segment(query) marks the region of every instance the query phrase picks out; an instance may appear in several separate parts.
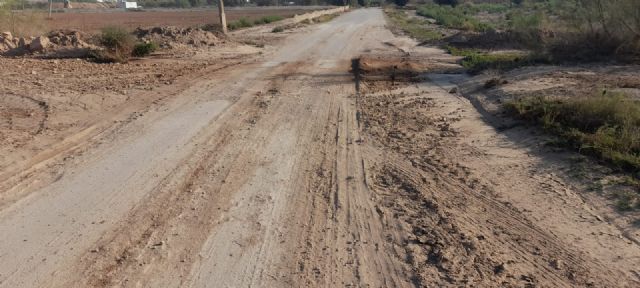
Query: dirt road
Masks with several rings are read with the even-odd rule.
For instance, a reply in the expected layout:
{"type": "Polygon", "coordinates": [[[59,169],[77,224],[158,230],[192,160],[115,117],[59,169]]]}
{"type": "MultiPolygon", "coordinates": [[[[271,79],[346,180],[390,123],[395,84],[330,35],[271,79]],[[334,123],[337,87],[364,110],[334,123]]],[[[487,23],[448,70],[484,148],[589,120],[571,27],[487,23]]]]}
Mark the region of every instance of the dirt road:
{"type": "Polygon", "coordinates": [[[420,84],[390,84],[396,90],[382,89],[368,80],[365,62],[351,60],[366,55],[419,55],[437,69],[455,68],[454,60],[440,50],[422,47],[407,38],[394,36],[385,26],[385,18],[379,9],[359,9],[290,36],[281,45],[252,61],[216,72],[126,125],[84,153],[75,155],[49,184],[46,169],[29,175],[30,187],[43,187],[19,193],[20,198],[0,204],[0,287],[438,287],[442,286],[523,287],[629,287],[638,286],[640,247],[635,239],[596,215],[598,210],[561,178],[540,165],[543,160],[515,139],[499,133],[462,97],[449,93],[454,77],[436,74],[420,84]]]}

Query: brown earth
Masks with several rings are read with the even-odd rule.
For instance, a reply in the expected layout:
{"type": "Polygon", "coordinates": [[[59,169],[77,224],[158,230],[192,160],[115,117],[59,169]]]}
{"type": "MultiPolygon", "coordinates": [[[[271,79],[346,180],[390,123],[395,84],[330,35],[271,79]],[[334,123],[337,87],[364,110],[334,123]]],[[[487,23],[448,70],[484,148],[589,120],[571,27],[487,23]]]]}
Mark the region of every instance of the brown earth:
{"type": "MultiPolygon", "coordinates": [[[[53,14],[52,19],[46,22],[47,28],[52,30],[65,29],[74,29],[83,31],[89,33],[94,33],[106,26],[120,26],[133,30],[139,27],[170,26],[175,26],[183,28],[200,25],[213,24],[219,24],[219,20],[217,10],[184,10],[176,9],[165,11],[147,11],[137,12],[107,11],[76,13],[57,13],[53,14]]],[[[286,17],[291,17],[294,15],[306,13],[319,8],[306,8],[302,7],[288,8],[287,7],[275,9],[247,8],[228,9],[226,12],[227,21],[229,22],[244,18],[252,20],[265,16],[270,16],[274,15],[286,17]]]]}
{"type": "MultiPolygon", "coordinates": [[[[478,103],[487,78],[466,78],[453,56],[389,32],[380,9],[358,9],[326,23],[299,27],[283,33],[270,33],[275,24],[234,32],[224,45],[191,47],[175,56],[171,50],[129,64],[99,65],[77,60],[0,59],[3,94],[0,104],[3,138],[0,192],[0,287],[243,287],[636,287],[640,284],[638,228],[631,215],[618,215],[608,198],[588,192],[585,180],[570,176],[572,153],[544,148],[541,137],[524,128],[499,129],[500,122],[478,103]],[[260,48],[237,43],[262,40],[260,48]]],[[[522,73],[488,90],[529,88],[522,73]]],[[[624,83],[636,83],[632,75],[624,83]]]]}
{"type": "MultiPolygon", "coordinates": [[[[71,10],[72,9],[106,9],[115,8],[115,3],[88,3],[76,2],[72,2],[71,10]]],[[[52,8],[55,9],[64,9],[64,3],[53,3],[52,8]]]]}

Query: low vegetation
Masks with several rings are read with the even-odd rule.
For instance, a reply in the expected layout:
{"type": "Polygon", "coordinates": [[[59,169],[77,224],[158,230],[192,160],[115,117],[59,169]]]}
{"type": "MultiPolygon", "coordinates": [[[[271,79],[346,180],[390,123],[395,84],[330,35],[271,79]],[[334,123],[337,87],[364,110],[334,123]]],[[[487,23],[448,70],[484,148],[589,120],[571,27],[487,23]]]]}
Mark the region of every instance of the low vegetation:
{"type": "Polygon", "coordinates": [[[99,42],[104,48],[104,50],[96,51],[92,53],[93,58],[98,62],[105,63],[109,63],[113,62],[122,63],[127,62],[129,58],[132,54],[135,42],[135,38],[126,29],[116,26],[104,27],[99,36],[99,42]]]}
{"type": "Polygon", "coordinates": [[[622,170],[636,173],[640,172],[640,102],[619,92],[609,92],[605,91],[596,95],[567,99],[556,99],[548,97],[525,97],[506,103],[505,108],[508,113],[518,118],[542,125],[545,129],[563,138],[563,144],[576,149],[582,153],[595,156],[609,163],[622,170]]]}
{"type": "Polygon", "coordinates": [[[479,11],[481,10],[474,5],[462,5],[455,7],[446,5],[428,4],[419,7],[416,14],[426,17],[434,19],[436,23],[447,28],[475,31],[486,31],[494,28],[490,24],[482,22],[471,16],[472,11],[479,11]]]}
{"type": "MultiPolygon", "coordinates": [[[[525,97],[505,103],[504,107],[508,114],[531,123],[536,123],[541,126],[547,131],[557,136],[557,140],[553,144],[571,148],[583,154],[594,157],[606,163],[619,170],[631,173],[635,177],[624,177],[623,185],[634,187],[640,189],[640,136],[640,102],[620,92],[610,92],[604,91],[598,94],[578,98],[562,99],[547,97],[525,97]]],[[[622,190],[614,193],[617,208],[623,211],[640,209],[640,193],[626,190],[622,190]]]]}
{"type": "Polygon", "coordinates": [[[246,28],[254,26],[253,22],[246,18],[242,18],[228,23],[227,25],[228,29],[233,30],[241,29],[242,28],[246,28]]]}
{"type": "Polygon", "coordinates": [[[327,14],[316,17],[312,19],[312,22],[315,23],[323,23],[328,22],[332,20],[340,15],[340,13],[334,13],[332,14],[327,14]]]}
{"type": "Polygon", "coordinates": [[[133,56],[138,57],[142,57],[147,56],[156,51],[158,48],[157,44],[153,42],[150,42],[146,43],[139,43],[134,46],[132,53],[133,56]]]}
{"type": "Polygon", "coordinates": [[[427,28],[428,21],[414,18],[410,18],[402,11],[394,9],[386,9],[385,11],[390,22],[391,22],[392,26],[403,31],[405,33],[419,41],[423,42],[427,42],[441,39],[442,35],[435,31],[427,28]]]}
{"type": "MultiPolygon", "coordinates": [[[[473,72],[496,67],[502,69],[507,69],[538,63],[540,59],[554,63],[607,61],[614,60],[626,62],[636,62],[640,60],[640,2],[633,0],[587,0],[541,1],[528,0],[497,3],[475,3],[444,0],[418,6],[416,13],[434,21],[441,27],[475,35],[501,35],[496,46],[505,47],[515,47],[526,50],[537,57],[524,57],[514,54],[495,54],[478,51],[450,51],[465,58],[462,64],[473,72]]],[[[420,41],[440,39],[440,35],[419,19],[410,18],[401,10],[391,10],[388,14],[392,23],[420,41]]],[[[473,47],[474,43],[470,42],[461,47],[473,47]]],[[[474,35],[473,39],[480,39],[474,35]]]]}
{"type": "Polygon", "coordinates": [[[227,25],[230,30],[236,30],[238,29],[252,27],[258,25],[268,24],[270,23],[279,21],[284,19],[284,17],[275,15],[270,15],[272,16],[266,16],[259,18],[255,20],[250,20],[247,18],[242,18],[238,20],[234,21],[231,22],[227,25]]]}
{"type": "Polygon", "coordinates": [[[547,47],[549,53],[559,59],[577,61],[591,61],[608,60],[612,58],[627,61],[640,59],[640,2],[636,0],[568,0],[566,1],[557,1],[552,7],[554,13],[561,19],[559,27],[554,30],[555,36],[547,47]]]}
{"type": "Polygon", "coordinates": [[[332,14],[327,14],[323,15],[310,19],[305,19],[301,21],[298,23],[292,23],[284,25],[274,27],[272,30],[273,33],[278,33],[283,32],[287,30],[306,25],[310,25],[316,23],[322,23],[330,21],[335,18],[339,16],[341,13],[334,13],[332,14]]]}
{"type": "Polygon", "coordinates": [[[45,14],[34,10],[24,10],[18,11],[14,8],[17,8],[24,3],[13,0],[0,0],[0,32],[4,32],[6,31],[11,32],[13,36],[23,37],[41,34],[47,32],[48,32],[45,14]]]}
{"type": "Polygon", "coordinates": [[[258,19],[253,22],[254,25],[258,25],[267,24],[274,22],[280,21],[284,19],[284,17],[275,15],[270,15],[272,16],[265,16],[258,19]]]}
{"type": "Polygon", "coordinates": [[[495,70],[508,70],[531,65],[538,63],[547,63],[547,60],[539,56],[534,56],[534,54],[514,52],[495,53],[474,49],[461,49],[449,46],[447,49],[452,55],[465,57],[461,60],[461,65],[467,69],[469,73],[474,74],[488,69],[495,70]]]}

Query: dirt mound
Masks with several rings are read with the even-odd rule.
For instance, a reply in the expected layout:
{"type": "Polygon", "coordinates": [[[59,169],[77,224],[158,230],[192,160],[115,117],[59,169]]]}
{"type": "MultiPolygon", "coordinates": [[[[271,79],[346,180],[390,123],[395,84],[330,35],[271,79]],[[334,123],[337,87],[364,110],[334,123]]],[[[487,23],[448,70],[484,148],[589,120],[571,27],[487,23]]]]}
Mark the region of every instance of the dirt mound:
{"type": "Polygon", "coordinates": [[[57,31],[53,31],[48,34],[48,39],[49,37],[50,42],[59,47],[85,48],[91,46],[83,40],[84,36],[82,32],[75,30],[59,30],[57,31]]]}
{"type": "Polygon", "coordinates": [[[436,62],[428,56],[417,53],[412,54],[384,53],[380,54],[373,54],[363,55],[359,58],[352,61],[352,72],[356,77],[358,88],[361,92],[372,92],[400,87],[404,83],[419,82],[426,79],[425,73],[443,73],[459,71],[458,66],[447,63],[440,63],[436,62]]]}
{"type": "Polygon", "coordinates": [[[16,48],[19,44],[20,38],[14,37],[13,36],[10,32],[3,32],[1,33],[0,34],[0,53],[16,48]]]}
{"type": "Polygon", "coordinates": [[[144,41],[150,41],[158,43],[163,48],[174,48],[182,46],[192,46],[196,47],[215,46],[223,42],[221,34],[200,28],[188,27],[190,28],[183,28],[172,26],[167,26],[163,27],[139,28],[134,32],[136,36],[144,41]]]}
{"type": "Polygon", "coordinates": [[[86,56],[90,49],[95,47],[84,41],[84,36],[82,32],[75,30],[59,30],[51,32],[45,36],[22,38],[13,37],[9,32],[2,33],[0,40],[0,54],[7,56],[19,56],[29,54],[38,54],[50,57],[58,58],[81,57],[86,56]]]}

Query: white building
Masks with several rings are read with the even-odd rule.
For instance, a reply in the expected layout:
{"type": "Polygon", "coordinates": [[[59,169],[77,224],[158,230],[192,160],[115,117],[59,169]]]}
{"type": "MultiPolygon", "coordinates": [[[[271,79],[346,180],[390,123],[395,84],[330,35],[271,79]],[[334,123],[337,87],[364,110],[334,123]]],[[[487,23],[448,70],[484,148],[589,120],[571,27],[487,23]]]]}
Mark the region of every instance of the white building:
{"type": "Polygon", "coordinates": [[[128,2],[125,0],[118,0],[117,3],[116,7],[120,8],[131,9],[137,9],[138,7],[137,2],[128,2]]]}

